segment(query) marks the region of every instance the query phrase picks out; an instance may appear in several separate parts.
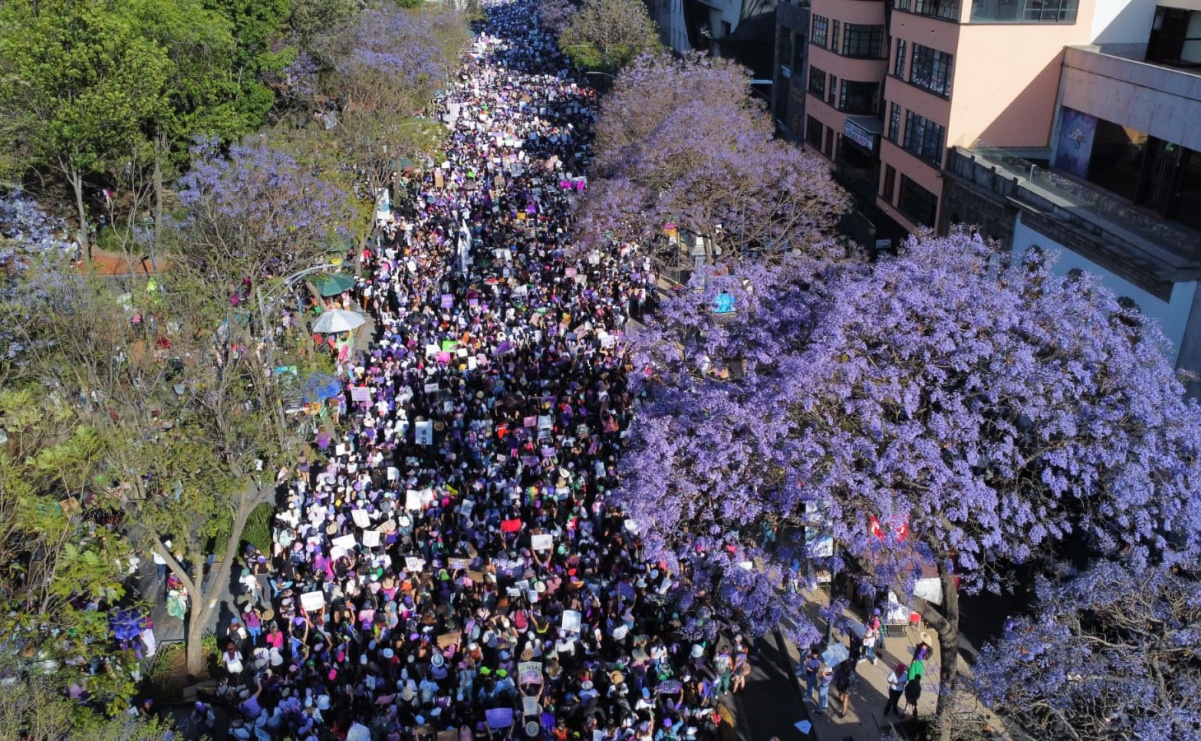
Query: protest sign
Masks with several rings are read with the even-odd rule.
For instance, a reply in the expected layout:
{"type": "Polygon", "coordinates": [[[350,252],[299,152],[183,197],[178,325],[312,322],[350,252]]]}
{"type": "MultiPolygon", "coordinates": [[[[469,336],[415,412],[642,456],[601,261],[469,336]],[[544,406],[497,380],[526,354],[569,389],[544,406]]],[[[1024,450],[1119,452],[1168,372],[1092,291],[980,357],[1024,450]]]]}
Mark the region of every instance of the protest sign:
{"type": "Polygon", "coordinates": [[[300,595],[301,603],[302,608],[307,612],[314,612],[322,609],[325,605],[324,593],[321,591],[314,591],[312,592],[304,593],[300,595]]]}
{"type": "Polygon", "coordinates": [[[367,510],[355,509],[351,511],[352,518],[356,526],[362,528],[366,528],[370,526],[370,518],[367,510]]]}
{"type": "Polygon", "coordinates": [[[520,662],[518,665],[518,675],[520,684],[542,684],[542,662],[531,661],[529,662],[520,662]]]}
{"type": "Polygon", "coordinates": [[[370,387],[362,386],[353,386],[351,389],[351,394],[353,402],[370,402],[372,398],[372,390],[370,387]]]}
{"type": "Polygon", "coordinates": [[[378,547],[381,541],[379,530],[364,530],[362,534],[362,542],[365,547],[378,547]]]}
{"type": "Polygon", "coordinates": [[[531,546],[533,550],[540,551],[550,550],[553,546],[553,536],[550,534],[537,534],[531,536],[531,546]]]}
{"type": "Polygon", "coordinates": [[[355,547],[357,543],[355,536],[351,535],[346,535],[334,539],[330,542],[334,546],[341,547],[349,551],[355,547]]]}
{"type": "Polygon", "coordinates": [[[561,622],[561,629],[565,632],[573,632],[578,633],[580,630],[582,617],[580,612],[572,610],[565,610],[562,615],[561,622]]]}

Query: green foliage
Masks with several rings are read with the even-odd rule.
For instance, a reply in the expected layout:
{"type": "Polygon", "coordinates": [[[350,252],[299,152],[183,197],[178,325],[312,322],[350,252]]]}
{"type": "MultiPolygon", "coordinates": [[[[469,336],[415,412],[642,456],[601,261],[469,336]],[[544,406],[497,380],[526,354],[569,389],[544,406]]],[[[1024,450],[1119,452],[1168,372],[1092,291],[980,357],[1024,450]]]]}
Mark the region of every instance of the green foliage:
{"type": "Polygon", "coordinates": [[[274,101],[274,93],[261,81],[264,74],[281,72],[295,57],[295,47],[274,44],[285,32],[292,5],[291,0],[205,0],[206,6],[227,20],[231,25],[235,46],[232,60],[231,79],[236,80],[240,88],[236,104],[238,115],[251,125],[247,131],[256,129],[265,121],[274,101]]]}
{"type": "Polygon", "coordinates": [[[251,513],[247,519],[246,525],[243,531],[242,540],[257,548],[261,553],[268,554],[272,553],[272,527],[275,511],[273,504],[265,502],[258,505],[251,513]]]}
{"type": "Polygon", "coordinates": [[[658,50],[661,45],[654,23],[648,14],[645,5],[638,0],[584,0],[581,8],[571,16],[559,39],[561,47],[575,65],[583,68],[614,73],[641,55],[658,50]]]}
{"type": "Polygon", "coordinates": [[[55,686],[43,677],[33,675],[0,691],[0,741],[24,741],[28,739],[89,739],[93,741],[165,741],[171,737],[169,726],[161,719],[131,717],[121,713],[108,717],[93,712],[88,706],[76,703],[61,694],[55,686]]]}
{"type": "Polygon", "coordinates": [[[7,73],[0,78],[0,106],[15,124],[13,128],[32,163],[58,168],[70,177],[103,171],[140,144],[144,126],[162,112],[166,103],[163,90],[170,66],[166,53],[123,16],[109,12],[103,0],[52,0],[38,3],[16,2],[6,4],[0,12],[0,59],[4,59],[7,73]]]}

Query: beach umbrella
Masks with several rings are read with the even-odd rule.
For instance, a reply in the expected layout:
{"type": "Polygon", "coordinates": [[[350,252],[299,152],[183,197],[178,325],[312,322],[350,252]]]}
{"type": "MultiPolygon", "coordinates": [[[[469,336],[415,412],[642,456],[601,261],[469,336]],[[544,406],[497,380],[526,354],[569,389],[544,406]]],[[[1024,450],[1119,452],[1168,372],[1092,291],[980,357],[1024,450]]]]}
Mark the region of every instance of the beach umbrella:
{"type": "Polygon", "coordinates": [[[319,333],[340,333],[354,330],[365,323],[365,318],[357,313],[344,310],[331,310],[323,313],[314,323],[312,327],[313,331],[319,333]]]}

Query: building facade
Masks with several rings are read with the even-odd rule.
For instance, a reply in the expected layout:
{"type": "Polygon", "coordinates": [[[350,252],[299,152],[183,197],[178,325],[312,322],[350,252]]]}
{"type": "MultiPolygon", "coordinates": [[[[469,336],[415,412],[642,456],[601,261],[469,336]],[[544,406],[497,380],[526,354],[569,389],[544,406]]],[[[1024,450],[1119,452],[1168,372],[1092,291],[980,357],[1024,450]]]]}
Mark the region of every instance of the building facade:
{"type": "Polygon", "coordinates": [[[781,0],[776,9],[775,63],[773,75],[771,112],[778,131],[788,140],[799,144],[803,138],[805,115],[805,103],[807,87],[807,39],[809,30],[811,6],[809,0],[781,0]]]}

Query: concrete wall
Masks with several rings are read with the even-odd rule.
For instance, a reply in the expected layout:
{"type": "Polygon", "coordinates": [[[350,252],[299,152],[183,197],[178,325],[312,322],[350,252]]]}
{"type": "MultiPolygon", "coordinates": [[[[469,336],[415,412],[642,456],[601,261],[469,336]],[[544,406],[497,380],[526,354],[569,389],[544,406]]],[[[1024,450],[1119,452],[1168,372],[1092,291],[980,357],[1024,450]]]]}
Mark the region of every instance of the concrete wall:
{"type": "Polygon", "coordinates": [[[1151,135],[1194,150],[1201,149],[1201,76],[1100,53],[1086,47],[1066,49],[1061,79],[1062,105],[1151,135]]]}
{"type": "Polygon", "coordinates": [[[1076,25],[1024,24],[970,24],[960,27],[952,92],[954,105],[948,129],[948,145],[973,146],[978,142],[992,147],[1043,147],[1048,145],[1052,125],[1064,45],[1085,43],[1091,35],[1091,3],[1082,3],[1076,25]]]}
{"type": "MultiPolygon", "coordinates": [[[[1012,249],[1014,255],[1021,255],[1032,246],[1037,245],[1045,251],[1057,253],[1058,258],[1053,268],[1055,273],[1063,275],[1073,269],[1080,269],[1095,275],[1102,284],[1119,296],[1129,297],[1137,303],[1143,314],[1158,321],[1164,333],[1172,343],[1169,359],[1175,364],[1180,358],[1180,351],[1190,325],[1189,319],[1198,298],[1197,282],[1178,283],[1173,286],[1170,301],[1164,301],[1080,255],[1056,241],[1025,224],[1019,214],[1014,229],[1012,249]]],[[[1198,325],[1192,324],[1195,333],[1198,325]]]]}
{"type": "MultiPolygon", "coordinates": [[[[1093,19],[1090,42],[1101,46],[1112,45],[1118,48],[1127,48],[1133,53],[1140,47],[1145,51],[1154,17],[1157,0],[1097,0],[1093,19]]],[[[1170,5],[1172,0],[1166,0],[1158,4],[1170,5]]],[[[1200,4],[1201,0],[1182,0],[1200,4]]]]}

